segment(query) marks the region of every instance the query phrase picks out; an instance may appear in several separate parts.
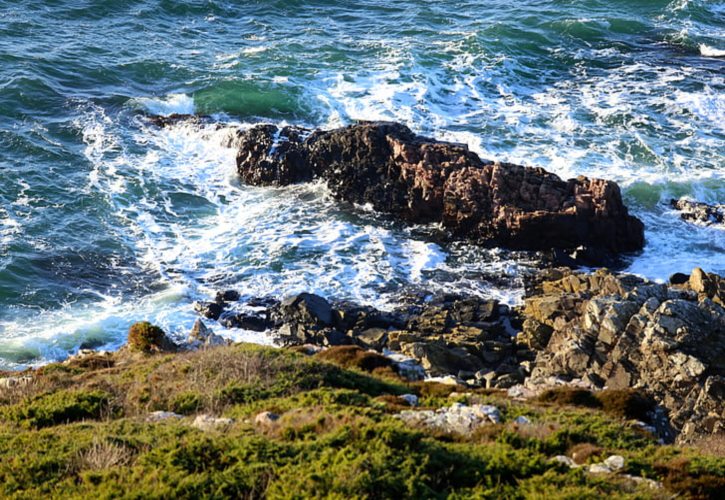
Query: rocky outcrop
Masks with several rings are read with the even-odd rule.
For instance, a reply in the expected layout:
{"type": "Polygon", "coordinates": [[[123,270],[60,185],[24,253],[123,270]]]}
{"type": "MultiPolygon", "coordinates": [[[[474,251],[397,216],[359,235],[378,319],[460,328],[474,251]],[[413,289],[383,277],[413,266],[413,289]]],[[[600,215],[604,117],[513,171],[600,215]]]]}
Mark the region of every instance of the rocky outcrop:
{"type": "Polygon", "coordinates": [[[527,372],[519,365],[522,360],[533,359],[533,352],[526,349],[517,350],[511,334],[507,306],[500,305],[495,301],[472,297],[440,296],[428,301],[421,301],[389,312],[344,301],[331,303],[315,294],[303,293],[288,298],[270,308],[268,314],[274,324],[275,333],[283,344],[328,346],[355,345],[380,352],[394,351],[418,362],[429,375],[440,376],[453,375],[472,384],[493,387],[507,387],[521,381],[527,372]]]}
{"type": "Polygon", "coordinates": [[[680,211],[680,215],[683,220],[697,224],[707,226],[718,226],[725,227],[725,204],[715,204],[711,205],[682,198],[678,200],[674,199],[670,200],[670,206],[676,210],[680,211]]]}
{"type": "Polygon", "coordinates": [[[365,122],[331,131],[305,131],[297,128],[262,125],[240,132],[233,142],[238,145],[237,164],[239,174],[246,183],[257,185],[284,185],[318,178],[324,179],[337,198],[354,204],[366,204],[411,223],[440,222],[453,237],[474,240],[483,244],[530,250],[557,248],[574,249],[581,246],[599,248],[612,252],[634,251],[643,248],[643,223],[628,214],[617,185],[610,181],[580,177],[565,181],[542,169],[482,160],[464,145],[438,141],[416,135],[404,126],[396,123],[365,122]]]}
{"type": "Polygon", "coordinates": [[[652,283],[632,276],[618,276],[602,270],[589,275],[553,270],[548,272],[548,279],[538,284],[533,295],[526,299],[523,314],[526,318],[518,342],[538,350],[531,376],[532,381],[553,376],[566,379],[583,379],[594,387],[623,388],[642,388],[668,411],[670,420],[681,441],[688,441],[704,434],[725,432],[725,297],[725,279],[696,268],[686,281],[676,286],[652,283]]]}

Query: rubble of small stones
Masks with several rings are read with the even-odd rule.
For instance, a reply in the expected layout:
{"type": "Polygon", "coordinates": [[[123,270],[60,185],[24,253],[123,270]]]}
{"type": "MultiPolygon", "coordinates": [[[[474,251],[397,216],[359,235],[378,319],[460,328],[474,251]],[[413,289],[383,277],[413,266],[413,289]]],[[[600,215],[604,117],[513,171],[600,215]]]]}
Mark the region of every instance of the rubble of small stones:
{"type": "Polygon", "coordinates": [[[497,407],[489,405],[477,404],[468,406],[460,403],[454,403],[453,405],[435,410],[405,410],[398,414],[399,418],[409,425],[426,427],[438,430],[442,432],[466,435],[483,425],[501,423],[501,414],[497,407]]]}

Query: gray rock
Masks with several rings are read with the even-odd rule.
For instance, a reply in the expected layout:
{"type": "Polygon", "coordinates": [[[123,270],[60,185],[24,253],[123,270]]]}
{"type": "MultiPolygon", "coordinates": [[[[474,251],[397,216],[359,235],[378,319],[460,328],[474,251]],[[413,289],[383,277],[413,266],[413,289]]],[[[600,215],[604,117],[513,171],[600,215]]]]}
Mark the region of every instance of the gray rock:
{"type": "Polygon", "coordinates": [[[419,402],[418,396],[417,396],[413,394],[404,394],[399,397],[404,400],[411,406],[418,406],[419,402]]]}
{"type": "Polygon", "coordinates": [[[604,465],[608,467],[611,471],[617,471],[623,469],[625,461],[623,456],[618,455],[612,455],[603,461],[604,465]]]}
{"type": "Polygon", "coordinates": [[[154,411],[147,415],[145,420],[148,422],[160,422],[171,419],[180,419],[184,417],[179,414],[173,412],[167,411],[154,411]]]}
{"type": "Polygon", "coordinates": [[[229,341],[218,335],[214,334],[212,330],[207,327],[201,319],[197,319],[192,328],[186,341],[194,348],[224,345],[228,344],[229,341]]]}
{"type": "Polygon", "coordinates": [[[526,298],[524,318],[547,322],[554,329],[546,346],[538,350],[530,380],[541,380],[551,377],[587,380],[598,388],[607,387],[615,389],[634,387],[649,393],[668,413],[673,427],[652,421],[661,438],[672,439],[671,427],[679,434],[678,441],[687,442],[725,427],[725,415],[719,410],[725,403],[725,390],[716,389],[725,375],[725,312],[721,302],[723,281],[719,276],[696,269],[686,283],[673,288],[624,275],[615,276],[602,270],[592,274],[571,274],[539,285],[538,295],[526,298]]]}
{"type": "Polygon", "coordinates": [[[571,468],[577,468],[580,466],[574,462],[574,460],[567,456],[563,455],[558,455],[551,458],[551,461],[561,463],[571,468]]]}
{"type": "Polygon", "coordinates": [[[222,418],[204,414],[196,417],[192,424],[192,426],[203,431],[222,430],[227,428],[233,424],[234,420],[230,418],[222,418]]]}

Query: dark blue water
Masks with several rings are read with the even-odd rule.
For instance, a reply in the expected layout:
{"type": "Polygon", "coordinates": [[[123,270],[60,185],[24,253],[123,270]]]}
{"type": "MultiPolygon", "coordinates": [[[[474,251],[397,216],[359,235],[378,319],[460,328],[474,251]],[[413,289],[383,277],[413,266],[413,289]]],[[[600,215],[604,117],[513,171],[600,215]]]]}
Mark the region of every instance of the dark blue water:
{"type": "MultiPolygon", "coordinates": [[[[725,4],[720,1],[476,1],[267,2],[69,1],[0,2],[0,366],[18,366],[66,356],[83,343],[116,346],[133,320],[149,319],[182,336],[194,320],[189,303],[227,286],[250,296],[308,290],[388,306],[406,287],[458,290],[518,301],[517,273],[527,264],[502,252],[489,252],[463,245],[443,248],[372,214],[335,207],[321,185],[266,190],[237,185],[233,151],[220,146],[226,132],[182,126],[160,131],[146,127],[138,113],[207,112],[245,127],[262,121],[332,127],[358,119],[394,119],[425,133],[467,143],[482,156],[544,167],[566,177],[582,174],[612,178],[622,184],[627,203],[647,225],[647,248],[631,260],[630,270],[656,279],[700,265],[708,270],[725,273],[725,235],[722,230],[687,225],[663,204],[671,197],[689,196],[708,202],[725,202],[725,4]],[[505,287],[485,280],[491,273],[511,278],[505,287]]],[[[243,332],[224,332],[241,339],[266,340],[243,332]]]]}

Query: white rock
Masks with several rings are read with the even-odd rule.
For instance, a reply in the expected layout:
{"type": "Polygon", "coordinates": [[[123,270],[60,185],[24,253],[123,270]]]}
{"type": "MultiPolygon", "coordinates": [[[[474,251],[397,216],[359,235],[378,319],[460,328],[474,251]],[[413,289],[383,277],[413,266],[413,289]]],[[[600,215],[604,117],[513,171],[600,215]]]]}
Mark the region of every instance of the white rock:
{"type": "Polygon", "coordinates": [[[519,416],[514,419],[514,423],[521,425],[529,425],[531,424],[531,420],[525,416],[519,416]]]}
{"type": "Polygon", "coordinates": [[[588,470],[591,473],[596,473],[594,474],[603,473],[610,473],[613,471],[608,466],[602,463],[598,464],[593,464],[589,465],[588,470]]]}
{"type": "Polygon", "coordinates": [[[660,482],[647,478],[625,474],[621,476],[627,478],[638,484],[642,483],[647,485],[650,489],[660,489],[664,486],[660,482]]]}
{"type": "Polygon", "coordinates": [[[419,402],[418,396],[417,396],[413,394],[404,394],[399,397],[404,400],[411,406],[418,406],[419,402]]]}
{"type": "Polygon", "coordinates": [[[490,421],[497,424],[501,422],[501,415],[499,410],[497,407],[490,405],[473,405],[472,408],[474,411],[479,413],[479,415],[487,417],[490,421]]]}
{"type": "Polygon", "coordinates": [[[568,466],[571,468],[575,468],[579,467],[570,457],[563,455],[557,455],[550,460],[553,461],[558,462],[568,466]]]}
{"type": "Polygon", "coordinates": [[[263,426],[268,426],[272,424],[279,419],[279,415],[268,411],[260,413],[256,415],[255,420],[255,424],[263,426]]]}
{"type": "Polygon", "coordinates": [[[201,430],[206,431],[214,430],[228,427],[234,423],[234,420],[230,418],[220,418],[209,415],[198,415],[192,424],[192,426],[201,430]]]}
{"type": "Polygon", "coordinates": [[[146,418],[146,422],[158,422],[170,419],[179,419],[184,417],[179,414],[173,412],[165,411],[155,411],[148,414],[146,418]]]}
{"type": "Polygon", "coordinates": [[[621,470],[624,466],[624,457],[617,455],[610,456],[603,462],[605,466],[607,466],[610,470],[614,471],[621,470]]]}

